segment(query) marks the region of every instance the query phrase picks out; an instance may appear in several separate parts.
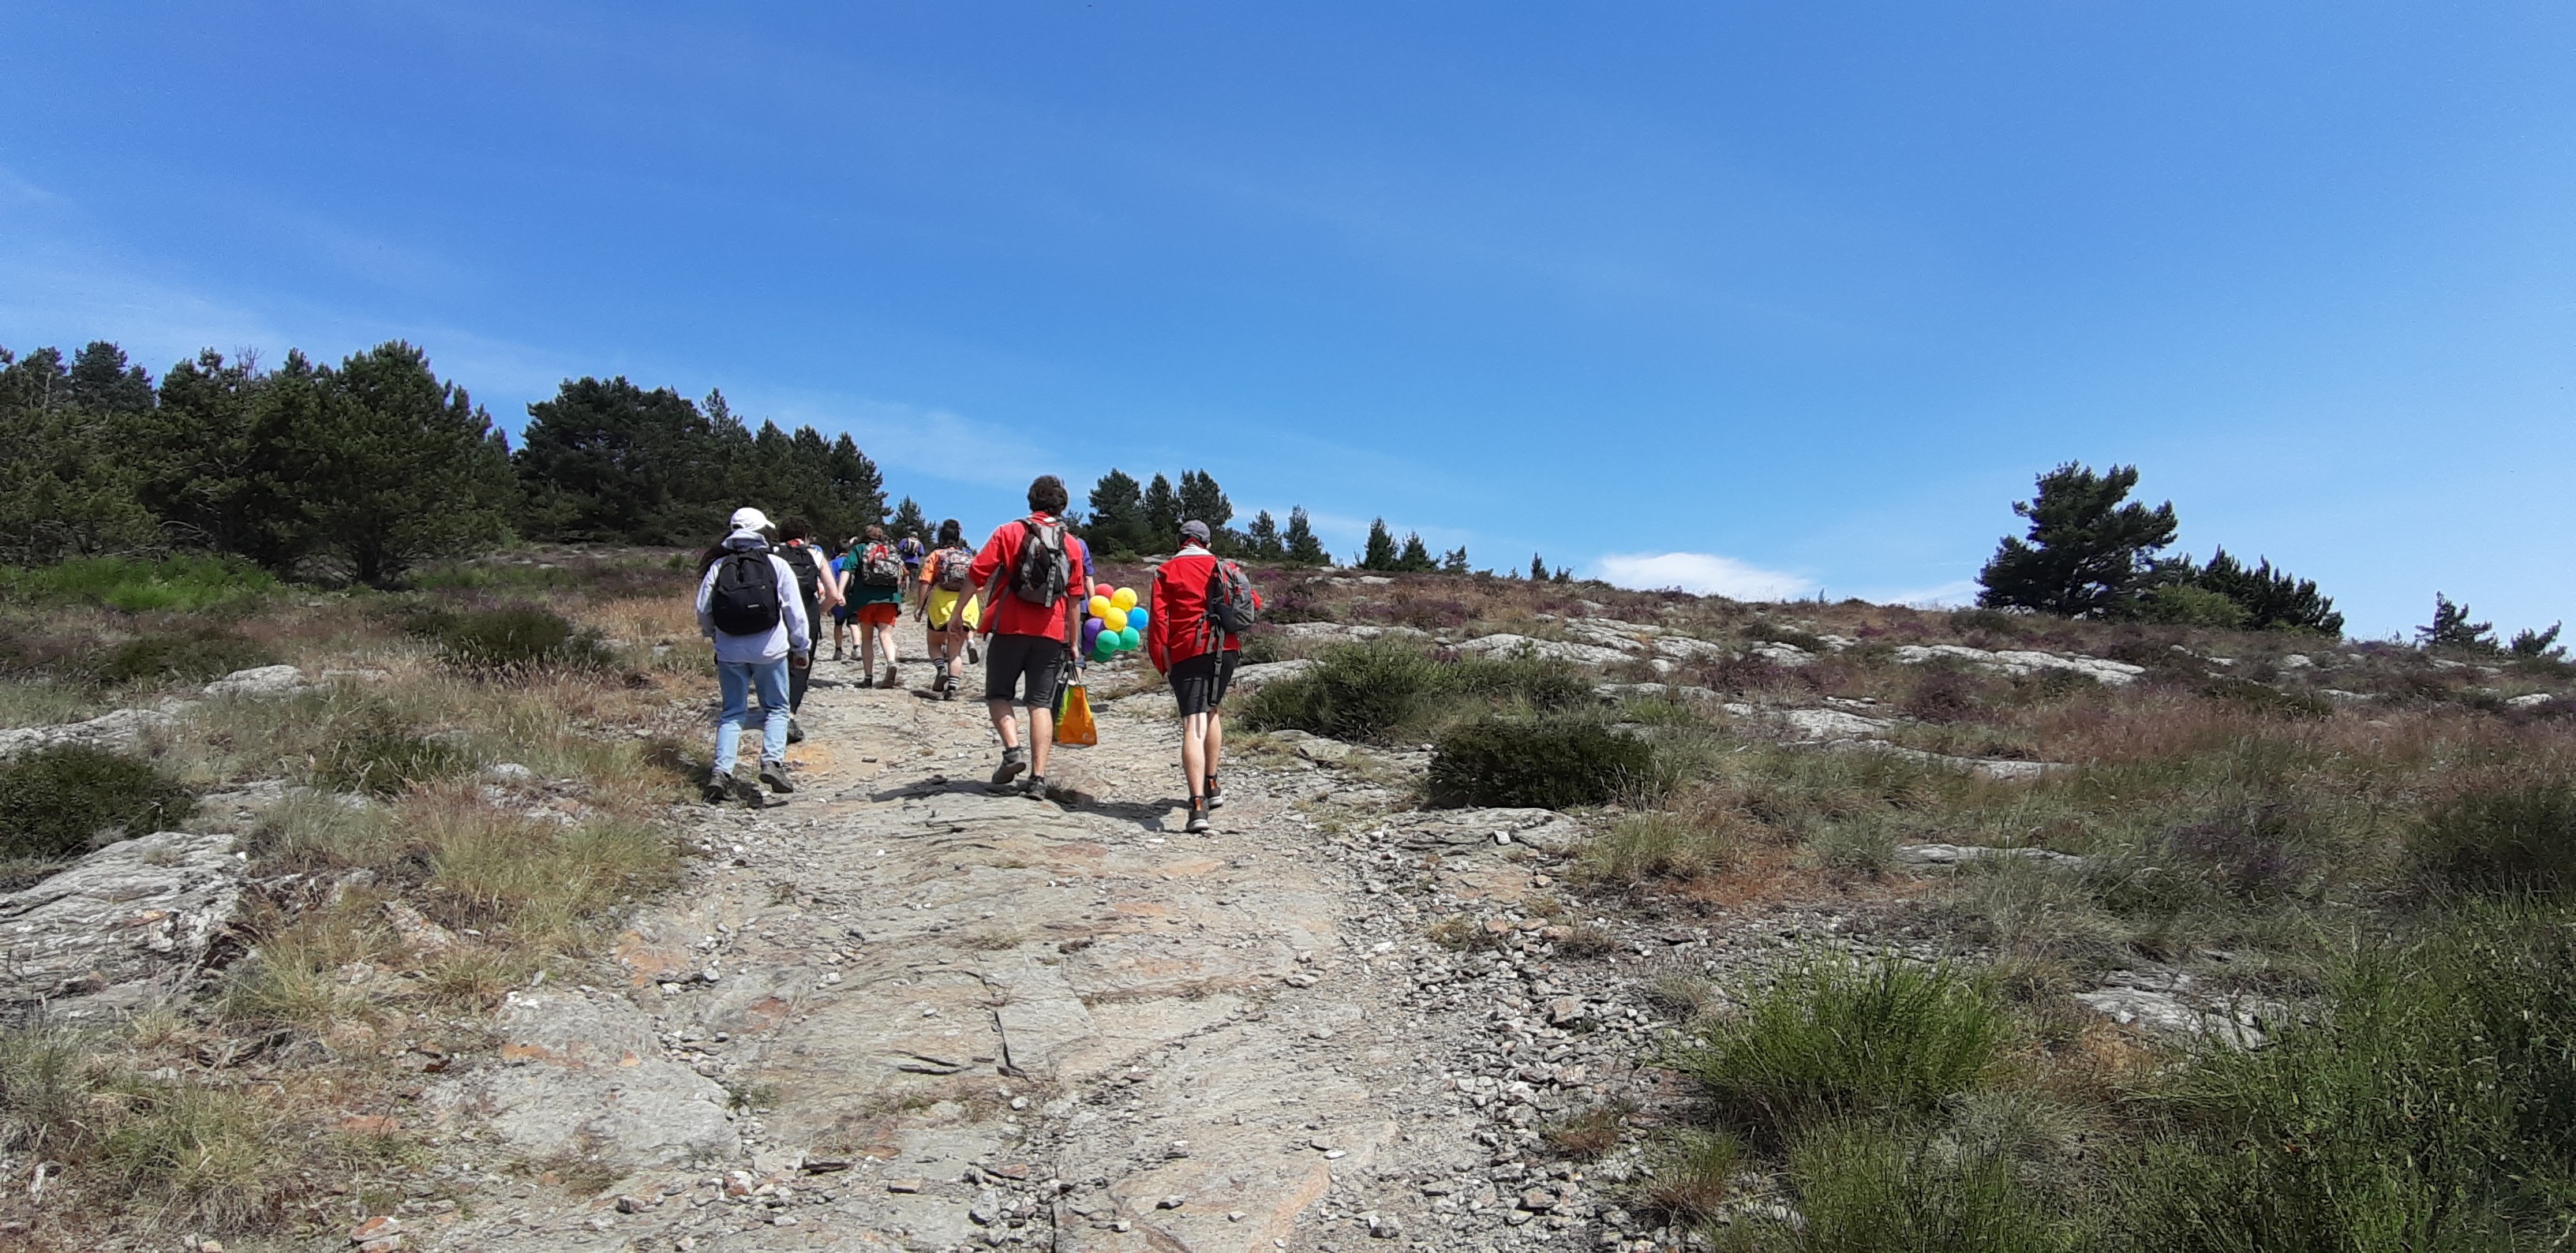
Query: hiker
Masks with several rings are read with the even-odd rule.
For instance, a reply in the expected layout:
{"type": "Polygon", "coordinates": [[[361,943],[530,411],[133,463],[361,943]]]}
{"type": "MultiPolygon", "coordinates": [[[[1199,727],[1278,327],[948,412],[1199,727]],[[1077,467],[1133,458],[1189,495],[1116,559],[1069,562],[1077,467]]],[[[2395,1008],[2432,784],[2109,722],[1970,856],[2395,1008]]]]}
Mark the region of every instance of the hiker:
{"type": "Polygon", "coordinates": [[[733,796],[755,809],[768,803],[759,784],[782,794],[794,791],[784,765],[790,719],[788,690],[791,665],[810,665],[811,629],[793,569],[772,549],[764,535],[770,522],[756,507],[735,510],[719,557],[705,569],[695,600],[700,631],[713,641],[722,701],[711,773],[702,792],[711,804],[733,796]],[[763,714],[758,784],[735,777],[740,737],[756,694],[763,714]]]}
{"type": "Polygon", "coordinates": [[[961,523],[952,518],[940,523],[935,547],[923,557],[917,584],[919,593],[915,617],[926,624],[928,649],[937,668],[931,691],[945,700],[956,699],[963,653],[980,617],[971,574],[976,554],[963,544],[961,523]]]}
{"type": "Polygon", "coordinates": [[[1261,601],[1235,561],[1216,557],[1209,548],[1210,528],[1201,520],[1183,522],[1181,549],[1158,568],[1151,588],[1145,646],[1149,660],[1171,682],[1182,730],[1181,756],[1189,797],[1187,833],[1211,831],[1211,812],[1225,803],[1217,780],[1222,743],[1221,705],[1239,659],[1239,632],[1253,624],[1261,601]]]}
{"type": "Polygon", "coordinates": [[[856,607],[850,599],[856,580],[854,570],[865,541],[863,536],[853,535],[842,544],[840,554],[833,559],[832,568],[841,596],[841,602],[834,611],[834,661],[844,660],[842,648],[844,638],[848,641],[847,661],[859,660],[856,607]]]}
{"type": "Polygon", "coordinates": [[[1061,478],[1045,474],[1032,483],[1026,496],[1030,514],[996,529],[975,559],[968,578],[978,591],[976,632],[986,636],[986,702],[1005,752],[990,781],[994,792],[1005,792],[1023,768],[1031,773],[1022,790],[1031,798],[1046,799],[1045,773],[1052,745],[1054,701],[1078,636],[1078,613],[1093,591],[1088,547],[1068,532],[1058,516],[1070,499],[1061,478]],[[1013,707],[1016,688],[1018,702],[1028,709],[1028,745],[1020,744],[1013,707]]]}
{"type": "Polygon", "coordinates": [[[881,686],[898,687],[898,651],[893,629],[900,616],[906,590],[903,564],[895,546],[887,541],[883,526],[872,524],[865,528],[861,541],[849,552],[846,598],[853,606],[859,639],[858,659],[863,668],[862,687],[880,686],[873,673],[877,645],[882,642],[887,663],[881,686]]]}
{"type": "Polygon", "coordinates": [[[914,585],[918,578],[921,565],[928,550],[924,536],[906,534],[897,541],[897,551],[905,567],[904,585],[908,588],[914,585]]]}
{"type": "MultiPolygon", "coordinates": [[[[837,609],[842,598],[840,581],[833,573],[830,562],[811,541],[812,527],[800,517],[789,517],[777,527],[781,542],[779,553],[793,570],[808,626],[819,631],[825,609],[837,609]]],[[[811,682],[813,654],[817,641],[809,639],[802,651],[804,662],[790,666],[788,703],[790,712],[788,738],[790,743],[802,742],[804,735],[796,718],[811,682]]]]}

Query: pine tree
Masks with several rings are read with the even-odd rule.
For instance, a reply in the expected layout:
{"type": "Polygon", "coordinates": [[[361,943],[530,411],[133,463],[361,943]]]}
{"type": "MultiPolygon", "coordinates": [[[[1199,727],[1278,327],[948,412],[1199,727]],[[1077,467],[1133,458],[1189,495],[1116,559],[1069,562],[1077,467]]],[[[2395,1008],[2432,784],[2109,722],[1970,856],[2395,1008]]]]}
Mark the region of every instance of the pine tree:
{"type": "Polygon", "coordinates": [[[1183,472],[1178,491],[1180,511],[1183,522],[1195,519],[1206,523],[1214,531],[1222,531],[1234,515],[1233,507],[1216,480],[1204,470],[1183,472]]]}
{"type": "Polygon", "coordinates": [[[163,535],[153,516],[136,498],[137,475],[129,459],[134,450],[113,438],[107,417],[71,402],[74,395],[57,349],[42,347],[21,360],[0,348],[0,562],[35,565],[67,558],[143,551],[159,546],[163,535]]]}
{"type": "Polygon", "coordinates": [[[259,426],[270,450],[275,483],[300,507],[289,548],[338,560],[358,582],[389,587],[422,559],[468,554],[503,537],[514,494],[506,441],[461,387],[435,377],[422,350],[397,340],[347,358],[337,370],[306,366],[297,353],[262,395],[285,403],[263,406],[259,426]]]}
{"type": "Polygon", "coordinates": [[[1285,557],[1285,549],[1276,523],[1268,510],[1260,510],[1255,516],[1244,532],[1244,548],[1246,555],[1256,561],[1279,562],[1285,557]]]}
{"type": "Polygon", "coordinates": [[[1398,546],[1382,517],[1373,520],[1365,542],[1364,550],[1356,563],[1360,568],[1373,571],[1392,571],[1398,568],[1398,546]]]}
{"type": "Polygon", "coordinates": [[[2565,660],[2566,648],[2555,645],[2562,632],[2563,623],[2554,622],[2551,627],[2541,631],[2535,631],[2527,628],[2517,633],[2507,646],[2507,651],[2518,657],[2554,660],[2565,660]]]}
{"type": "Polygon", "coordinates": [[[155,404],[155,390],[147,373],[139,366],[130,365],[122,347],[109,341],[92,341],[75,358],[66,376],[70,403],[104,414],[137,412],[150,409],[155,404]]]}
{"type": "Polygon", "coordinates": [[[1142,499],[1144,524],[1143,533],[1138,537],[1137,552],[1142,553],[1168,553],[1177,551],[1180,525],[1183,520],[1180,498],[1166,477],[1158,472],[1145,488],[1142,499]]]}
{"type": "Polygon", "coordinates": [[[1292,507],[1284,536],[1285,560],[1292,565],[1316,567],[1330,565],[1329,555],[1312,529],[1307,511],[1302,506],[1292,507]]]}
{"type": "Polygon", "coordinates": [[[2193,586],[2224,596],[2243,610],[2245,627],[2260,630],[2305,630],[2339,636],[2345,619],[2333,610],[2332,600],[2321,595],[2314,580],[2297,580],[2285,571],[2276,571],[2265,558],[2251,570],[2222,548],[2190,580],[2193,586]]]}
{"type": "Polygon", "coordinates": [[[1529,569],[1529,578],[1533,581],[1545,581],[1549,576],[1549,570],[1541,556],[1534,553],[1529,569]]]}
{"type": "Polygon", "coordinates": [[[2450,602],[2445,595],[2437,592],[2432,623],[2417,628],[2418,645],[2425,648],[2450,648],[2468,651],[2493,652],[2497,647],[2490,622],[2470,622],[2470,611],[2467,606],[2450,602]]]}
{"type": "Polygon", "coordinates": [[[1417,532],[1409,532],[1395,563],[1396,569],[1408,572],[1427,572],[1437,569],[1436,563],[1429,553],[1426,545],[1417,532]]]}
{"type": "Polygon", "coordinates": [[[899,502],[888,525],[889,533],[898,538],[909,536],[918,538],[924,536],[928,529],[927,519],[917,502],[907,495],[899,502]]]}
{"type": "Polygon", "coordinates": [[[1464,574],[1470,572],[1470,562],[1467,548],[1463,546],[1447,553],[1442,560],[1441,568],[1445,573],[1464,574]]]}
{"type": "Polygon", "coordinates": [[[2006,536],[1980,574],[1980,603],[1988,607],[2019,607],[2076,617],[2098,616],[2126,609],[2156,553],[2171,543],[2179,526],[2170,501],[2151,511],[2136,502],[2121,504],[2139,477],[2135,466],[2115,466],[2105,475],[2070,461],[2039,477],[2035,499],[2013,504],[2014,513],[2030,520],[2027,541],[2006,536]]]}
{"type": "Polygon", "coordinates": [[[1132,556],[1141,552],[1146,528],[1142,490],[1136,479],[1114,468],[1096,481],[1088,497],[1092,515],[1084,531],[1086,539],[1098,544],[1106,556],[1132,556]]]}
{"type": "Polygon", "coordinates": [[[823,535],[837,540],[861,534],[867,526],[881,523],[887,516],[882,476],[877,466],[858,447],[845,431],[834,440],[825,465],[834,507],[817,511],[812,520],[823,535]]]}
{"type": "MultiPolygon", "coordinates": [[[[653,544],[693,544],[717,533],[734,505],[726,503],[727,471],[715,421],[668,387],[648,392],[622,377],[606,380],[587,377],[563,382],[554,398],[531,405],[514,466],[527,502],[526,527],[537,538],[653,544]]],[[[721,393],[713,393],[708,403],[723,413],[721,393]]]]}

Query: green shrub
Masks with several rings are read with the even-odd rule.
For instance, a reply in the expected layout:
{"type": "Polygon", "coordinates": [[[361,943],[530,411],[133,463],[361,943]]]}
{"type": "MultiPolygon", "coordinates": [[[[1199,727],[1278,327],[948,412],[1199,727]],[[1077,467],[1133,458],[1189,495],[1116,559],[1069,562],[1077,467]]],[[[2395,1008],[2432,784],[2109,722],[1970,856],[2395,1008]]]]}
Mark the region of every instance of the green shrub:
{"type": "Polygon", "coordinates": [[[1805,1253],[2047,1253],[2081,1247],[2075,1232],[2021,1178],[2021,1164],[1992,1145],[1966,1144],[1919,1129],[1894,1124],[1852,1122],[1806,1135],[1791,1155],[1790,1170],[1805,1223],[1787,1244],[1805,1253]]]}
{"type": "Polygon", "coordinates": [[[2188,584],[2168,584],[2156,588],[2139,600],[2138,615],[2148,621],[2166,625],[2228,629],[2239,629],[2247,624],[2247,612],[2236,601],[2221,593],[2188,584]]]}
{"type": "Polygon", "coordinates": [[[0,764],[0,857],[41,862],[81,852],[96,836],[111,831],[133,837],[177,826],[193,808],[191,792],[147,762],[91,746],[65,745],[37,751],[0,764]]]}
{"type": "Polygon", "coordinates": [[[2264,714],[2283,717],[2323,717],[2332,714],[2334,706],[2330,699],[2311,692],[2286,690],[2253,680],[2228,676],[2220,676],[2208,680],[2202,687],[2203,694],[2211,698],[2243,706],[2264,714]]]}
{"type": "Polygon", "coordinates": [[[1444,715],[1466,706],[1513,707],[1547,712],[1592,701],[1591,684],[1569,665],[1532,657],[1474,658],[1442,662],[1400,639],[1383,639],[1330,649],[1304,675],[1266,685],[1254,693],[1243,714],[1245,725],[1253,730],[1296,729],[1344,740],[1388,740],[1398,732],[1419,732],[1444,715]]]}
{"type": "Polygon", "coordinates": [[[150,632],[124,642],[79,665],[80,677],[104,686],[132,684],[201,683],[238,671],[276,663],[276,657],[259,645],[221,627],[206,623],[172,630],[150,632]]]}
{"type": "Polygon", "coordinates": [[[1588,841],[1576,861],[1580,875],[1594,881],[1634,886],[1659,878],[1689,878],[1726,869],[1739,855],[1738,842],[1726,827],[1681,813],[1652,811],[1624,815],[1606,832],[1588,841]]]}
{"type": "Polygon", "coordinates": [[[451,741],[421,733],[389,713],[379,711],[359,718],[357,725],[332,743],[315,764],[312,783],[326,789],[391,797],[415,785],[469,774],[482,764],[470,750],[451,741]]]}
{"type": "Polygon", "coordinates": [[[2201,1051],[2134,1102],[2161,1119],[2167,1133],[2110,1170],[2127,1245],[2140,1250],[2269,1249],[2447,1249],[2548,1247],[2576,1213],[2576,937],[2566,911],[2517,905],[2477,908],[2434,924],[2412,942],[2375,944],[2350,957],[2313,1023],[2283,1023],[2268,1048],[2201,1051]]]}
{"type": "Polygon", "coordinates": [[[2469,794],[2437,807],[2420,822],[2408,840],[2411,856],[2437,882],[2469,891],[2563,894],[2576,885],[2576,782],[2550,781],[2469,794]]]}
{"type": "Polygon", "coordinates": [[[1687,1221],[1699,1221],[1717,1216],[1738,1187],[1737,1179],[1746,1169],[1748,1155],[1742,1143],[1729,1135],[1679,1128],[1661,1137],[1648,1155],[1649,1173],[1640,1196],[1656,1212],[1687,1221]]]}
{"type": "Polygon", "coordinates": [[[505,606],[500,608],[431,612],[414,619],[409,628],[413,634],[431,641],[447,661],[466,668],[484,671],[596,667],[610,663],[612,654],[594,634],[547,610],[531,606],[505,606]]]}
{"type": "Polygon", "coordinates": [[[0,567],[0,597],[44,604],[77,603],[97,604],[129,612],[195,611],[235,605],[264,596],[279,587],[273,576],[239,557],[175,556],[154,561],[114,557],[77,559],[39,568],[0,567]]]}
{"type": "Polygon", "coordinates": [[[1591,721],[1560,717],[1488,717],[1452,728],[1438,737],[1428,774],[1429,801],[1435,807],[1487,806],[1557,808],[1604,803],[1623,795],[1660,789],[1653,748],[1639,739],[1591,721]]]}
{"type": "Polygon", "coordinates": [[[1817,956],[1789,968],[1770,987],[1742,989],[1742,1013],[1707,1025],[1677,1059],[1727,1118],[1776,1142],[1791,1141],[1798,1130],[1839,1118],[1928,1112],[1950,1097],[1973,1089],[1986,1079],[2007,1036],[2007,1019],[1986,988],[1944,966],[1929,966],[1888,957],[1817,956]]]}

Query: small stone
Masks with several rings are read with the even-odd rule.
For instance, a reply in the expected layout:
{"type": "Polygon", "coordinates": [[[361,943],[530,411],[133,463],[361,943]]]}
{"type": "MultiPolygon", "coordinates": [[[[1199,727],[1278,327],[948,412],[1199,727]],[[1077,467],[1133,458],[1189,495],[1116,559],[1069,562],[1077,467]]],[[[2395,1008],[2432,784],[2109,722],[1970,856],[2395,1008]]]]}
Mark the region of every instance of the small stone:
{"type": "Polygon", "coordinates": [[[908,1194],[918,1194],[923,1190],[924,1180],[918,1177],[886,1180],[885,1187],[889,1193],[908,1194]]]}
{"type": "Polygon", "coordinates": [[[1161,1210],[1180,1209],[1186,1202],[1186,1197],[1176,1194],[1163,1197],[1156,1202],[1156,1209],[1161,1210]]]}
{"type": "Polygon", "coordinates": [[[1371,1213],[1365,1217],[1369,1234],[1375,1239],[1400,1239],[1403,1234],[1403,1228],[1399,1218],[1395,1215],[1371,1213]]]}
{"type": "Polygon", "coordinates": [[[356,1224],[349,1232],[348,1239],[351,1244],[360,1244],[401,1235],[403,1228],[399,1220],[390,1216],[371,1216],[356,1224]]]}
{"type": "Polygon", "coordinates": [[[1347,1151],[1339,1149],[1334,1149],[1326,1151],[1323,1155],[1327,1160],[1337,1160],[1347,1156],[1347,1151]]]}
{"type": "Polygon", "coordinates": [[[1227,1212],[1226,1219],[1230,1222],[1241,1222],[1246,1216],[1245,1211],[1235,1210],[1227,1212]]]}

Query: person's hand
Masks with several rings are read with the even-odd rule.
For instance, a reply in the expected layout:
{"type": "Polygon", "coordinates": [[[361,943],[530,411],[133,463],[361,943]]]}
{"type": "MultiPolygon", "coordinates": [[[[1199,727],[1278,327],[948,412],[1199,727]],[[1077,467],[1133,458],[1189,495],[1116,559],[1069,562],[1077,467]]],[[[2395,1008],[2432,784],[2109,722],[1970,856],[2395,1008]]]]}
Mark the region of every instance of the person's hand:
{"type": "Polygon", "coordinates": [[[790,662],[791,668],[802,669],[810,668],[812,661],[810,652],[799,651],[791,653],[790,662]]]}

